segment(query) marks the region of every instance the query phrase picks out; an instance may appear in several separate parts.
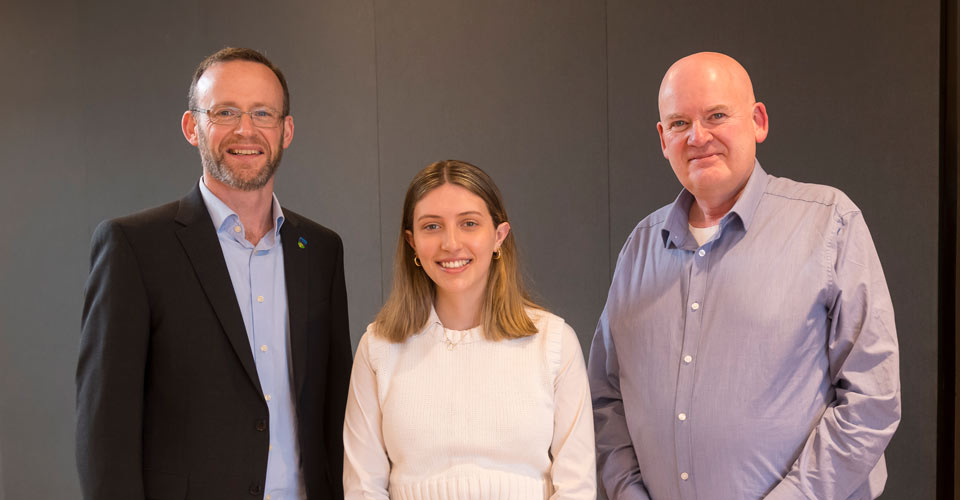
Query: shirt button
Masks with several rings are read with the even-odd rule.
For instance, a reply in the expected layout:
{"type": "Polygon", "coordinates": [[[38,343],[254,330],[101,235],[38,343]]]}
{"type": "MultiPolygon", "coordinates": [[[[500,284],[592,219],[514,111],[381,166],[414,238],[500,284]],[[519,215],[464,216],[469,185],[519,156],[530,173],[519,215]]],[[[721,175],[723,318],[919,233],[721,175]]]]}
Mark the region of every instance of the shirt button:
{"type": "Polygon", "coordinates": [[[273,446],[271,443],[268,447],[268,451],[272,451],[273,447],[273,446]]]}
{"type": "Polygon", "coordinates": [[[693,359],[691,355],[685,355],[683,359],[684,363],[688,364],[692,362],[693,359]]]}
{"type": "Polygon", "coordinates": [[[706,253],[704,249],[700,249],[698,252],[698,255],[701,257],[703,257],[705,254],[706,253]]]}
{"type": "Polygon", "coordinates": [[[265,396],[264,396],[266,401],[270,401],[271,399],[271,395],[269,394],[265,394],[265,396]]]}
{"type": "Polygon", "coordinates": [[[271,500],[271,496],[272,495],[268,494],[266,495],[265,495],[264,499],[267,500],[271,500]]]}
{"type": "Polygon", "coordinates": [[[262,345],[261,344],[260,349],[263,352],[267,352],[268,350],[268,349],[267,345],[262,345]]]}
{"type": "Polygon", "coordinates": [[[238,233],[241,232],[242,229],[241,226],[237,225],[235,226],[234,226],[233,230],[238,233]]]}
{"type": "Polygon", "coordinates": [[[264,302],[264,297],[262,295],[257,297],[257,301],[261,303],[264,302]]]}
{"type": "Polygon", "coordinates": [[[679,413],[678,415],[678,419],[681,421],[685,421],[687,417],[688,416],[684,413],[679,413]]]}
{"type": "Polygon", "coordinates": [[[688,480],[689,476],[689,474],[685,472],[682,472],[680,475],[681,479],[685,481],[688,480]]]}
{"type": "Polygon", "coordinates": [[[697,302],[695,302],[691,304],[691,308],[693,311],[697,311],[700,307],[700,304],[697,302]]]}

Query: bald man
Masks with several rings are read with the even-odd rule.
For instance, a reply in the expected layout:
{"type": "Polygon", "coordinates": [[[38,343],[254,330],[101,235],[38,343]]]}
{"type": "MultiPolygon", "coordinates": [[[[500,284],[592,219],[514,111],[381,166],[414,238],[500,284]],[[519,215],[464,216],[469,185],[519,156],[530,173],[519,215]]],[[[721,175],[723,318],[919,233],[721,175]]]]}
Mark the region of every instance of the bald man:
{"type": "Polygon", "coordinates": [[[589,364],[601,482],[610,499],[873,499],[881,493],[887,478],[883,452],[900,421],[898,349],[892,304],[877,254],[860,210],[838,189],[769,176],[755,159],[756,145],[768,136],[767,108],[755,99],[749,75],[735,60],[722,54],[702,53],[683,58],[669,68],[660,87],[658,131],[662,150],[683,188],[675,201],[644,218],[629,236],[620,254],[606,304],[593,341],[589,364]]]}

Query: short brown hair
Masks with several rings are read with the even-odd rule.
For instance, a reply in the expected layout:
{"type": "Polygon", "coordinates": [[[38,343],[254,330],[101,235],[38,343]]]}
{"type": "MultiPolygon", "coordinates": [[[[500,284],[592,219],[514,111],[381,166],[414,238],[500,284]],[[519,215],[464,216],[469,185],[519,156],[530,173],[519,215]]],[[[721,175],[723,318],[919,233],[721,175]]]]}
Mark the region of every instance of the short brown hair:
{"type": "MultiPolygon", "coordinates": [[[[509,221],[500,193],[490,176],[478,167],[459,160],[447,160],[434,163],[421,170],[411,181],[405,197],[394,265],[394,274],[391,294],[375,319],[375,330],[378,335],[396,343],[402,342],[422,329],[428,320],[436,293],[436,286],[423,270],[414,264],[414,252],[405,239],[405,231],[413,229],[413,214],[416,204],[433,189],[445,184],[452,184],[462,187],[483,199],[495,226],[509,221]]],[[[515,241],[511,231],[500,245],[501,258],[492,260],[481,309],[481,322],[484,334],[490,340],[525,337],[537,333],[537,329],[525,308],[542,309],[533,302],[524,288],[518,268],[518,259],[515,241]]]]}
{"type": "Polygon", "coordinates": [[[196,89],[198,81],[206,70],[216,64],[236,60],[253,62],[262,64],[271,70],[279,80],[283,91],[283,104],[282,117],[290,114],[290,101],[287,83],[281,70],[261,53],[253,49],[243,48],[226,47],[206,57],[195,70],[188,94],[188,109],[193,110],[198,108],[196,89]]]}

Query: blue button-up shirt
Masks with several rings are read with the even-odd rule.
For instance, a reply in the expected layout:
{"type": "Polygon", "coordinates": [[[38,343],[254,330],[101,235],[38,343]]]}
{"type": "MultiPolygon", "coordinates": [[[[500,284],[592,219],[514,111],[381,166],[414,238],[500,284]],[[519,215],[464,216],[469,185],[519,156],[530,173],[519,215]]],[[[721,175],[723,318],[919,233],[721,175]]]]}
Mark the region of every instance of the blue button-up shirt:
{"type": "Polygon", "coordinates": [[[859,209],[839,190],[768,176],[757,163],[746,187],[711,239],[700,247],[688,230],[688,215],[694,197],[684,189],[675,202],[651,214],[637,225],[622,249],[592,347],[589,365],[601,479],[610,498],[676,500],[876,498],[887,478],[882,454],[900,420],[898,349],[892,304],[876,251],[859,209]]]}
{"type": "Polygon", "coordinates": [[[269,411],[269,433],[270,439],[264,497],[273,500],[301,500],[307,497],[300,467],[296,414],[291,388],[292,373],[289,367],[289,327],[283,255],[280,230],[284,217],[277,198],[273,197],[273,219],[276,223],[255,246],[245,239],[245,230],[236,213],[210,191],[201,179],[199,186],[205,204],[215,227],[236,296],[255,361],[259,379],[269,411]]]}

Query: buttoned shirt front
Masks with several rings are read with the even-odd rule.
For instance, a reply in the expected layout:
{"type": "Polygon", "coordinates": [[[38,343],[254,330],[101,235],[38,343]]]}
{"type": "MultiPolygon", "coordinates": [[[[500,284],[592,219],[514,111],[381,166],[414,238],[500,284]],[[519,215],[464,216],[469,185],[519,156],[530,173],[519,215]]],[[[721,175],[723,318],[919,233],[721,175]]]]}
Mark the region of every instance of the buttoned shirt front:
{"type": "Polygon", "coordinates": [[[275,225],[254,245],[245,239],[245,229],[237,214],[211,192],[201,180],[199,185],[204,202],[213,221],[242,316],[269,414],[269,431],[270,439],[264,495],[264,500],[301,500],[306,498],[305,487],[301,471],[296,416],[289,359],[289,324],[284,264],[280,228],[284,219],[278,200],[273,196],[272,215],[275,225]]]}
{"type": "Polygon", "coordinates": [[[892,304],[876,251],[859,209],[840,190],[768,176],[757,163],[743,192],[712,238],[699,247],[686,225],[694,197],[684,189],[675,202],[651,214],[637,225],[622,249],[592,347],[589,364],[601,478],[609,498],[702,500],[814,498],[821,499],[876,498],[887,478],[882,454],[901,417],[898,354],[892,304]]]}

